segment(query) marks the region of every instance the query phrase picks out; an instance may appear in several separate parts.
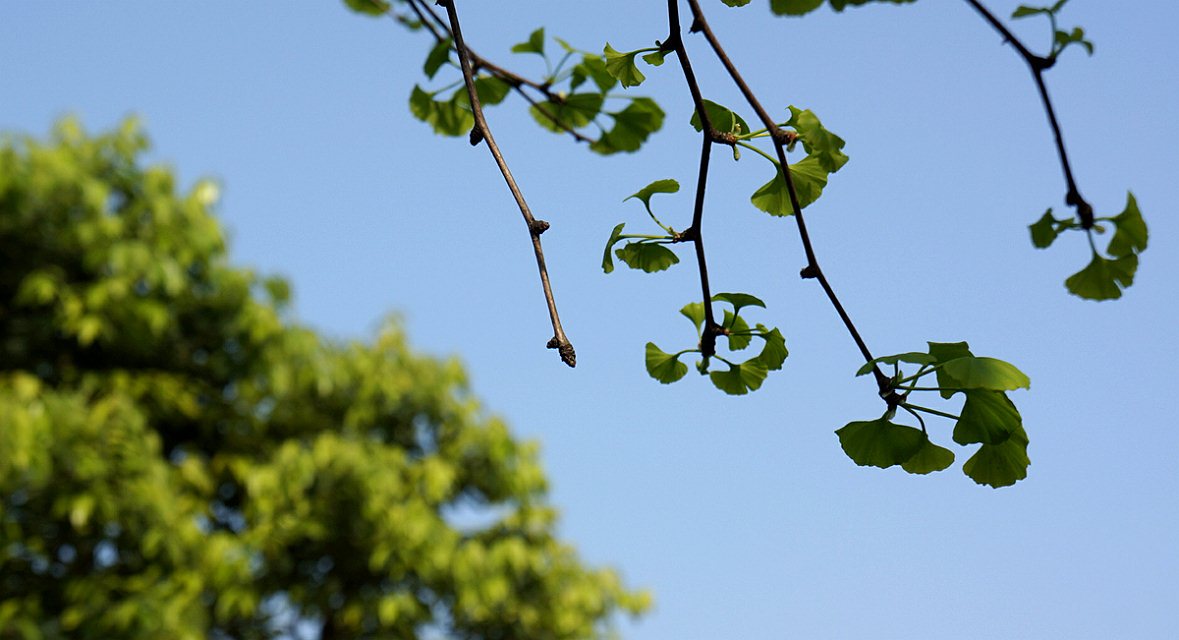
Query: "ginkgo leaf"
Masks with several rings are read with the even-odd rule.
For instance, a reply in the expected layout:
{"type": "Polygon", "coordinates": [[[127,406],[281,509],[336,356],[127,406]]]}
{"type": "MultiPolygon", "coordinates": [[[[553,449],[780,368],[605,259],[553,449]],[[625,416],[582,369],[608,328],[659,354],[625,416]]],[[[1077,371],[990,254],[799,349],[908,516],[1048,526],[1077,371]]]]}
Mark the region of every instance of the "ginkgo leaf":
{"type": "Polygon", "coordinates": [[[737,365],[733,365],[726,371],[713,371],[709,373],[710,379],[717,388],[731,395],[745,395],[750,391],[759,389],[767,375],[767,370],[759,363],[754,360],[737,365]]]}
{"type": "Polygon", "coordinates": [[[670,384],[683,378],[687,371],[687,365],[679,361],[677,355],[665,353],[652,342],[648,342],[646,346],[645,363],[649,375],[664,384],[670,384]]]}
{"type": "Polygon", "coordinates": [[[1066,279],[1065,284],[1070,292],[1082,298],[1094,300],[1107,300],[1121,298],[1122,289],[1131,285],[1138,265],[1138,257],[1133,254],[1111,260],[1093,253],[1091,261],[1085,268],[1066,279]]]}
{"type": "Polygon", "coordinates": [[[954,441],[963,445],[975,443],[990,444],[999,444],[1021,428],[1022,420],[1017,409],[1004,392],[979,389],[965,391],[966,400],[954,429],[953,436],[954,441]]]}
{"type": "Polygon", "coordinates": [[[943,447],[933,444],[926,436],[923,443],[914,455],[900,465],[908,473],[922,475],[946,469],[953,464],[955,457],[952,451],[943,447]]]}
{"type": "Polygon", "coordinates": [[[877,420],[852,422],[835,432],[845,453],[858,465],[886,468],[906,462],[918,452],[927,438],[919,429],[895,424],[883,418],[877,420]]]}
{"type": "Polygon", "coordinates": [[[631,242],[615,250],[615,255],[631,268],[650,273],[666,270],[679,262],[678,256],[661,244],[646,242],[631,242]]]}

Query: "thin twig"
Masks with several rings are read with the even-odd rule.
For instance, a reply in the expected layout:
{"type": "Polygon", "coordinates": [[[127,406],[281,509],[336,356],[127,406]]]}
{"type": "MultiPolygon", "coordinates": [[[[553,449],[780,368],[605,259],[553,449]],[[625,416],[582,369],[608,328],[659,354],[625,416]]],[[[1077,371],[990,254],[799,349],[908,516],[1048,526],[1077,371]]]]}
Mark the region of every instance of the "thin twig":
{"type": "Polygon", "coordinates": [[[1089,232],[1094,224],[1094,215],[1092,207],[1081,195],[1075,181],[1059,123],[1043,77],[1044,72],[1053,66],[1056,60],[1054,56],[1045,57],[1034,54],[989,10],[977,0],[966,0],[1019,54],[1031,71],[1052,130],[1065,179],[1067,190],[1065,200],[1068,205],[1075,207],[1082,228],[1089,232]]]}
{"type": "Polygon", "coordinates": [[[660,44],[661,50],[675,51],[689,88],[702,129],[702,143],[692,225],[682,236],[694,242],[705,316],[700,346],[701,353],[706,359],[715,355],[716,338],[720,333],[720,326],[715,322],[705,252],[702,236],[702,222],[711,150],[714,139],[714,131],[706,110],[696,77],[681,36],[681,27],[677,0],[668,0],[669,35],[665,42],[660,44]]]}
{"type": "Polygon", "coordinates": [[[475,123],[471,136],[472,143],[476,143],[481,139],[485,141],[519,207],[530,233],[542,286],[554,333],[546,346],[558,349],[561,359],[572,368],[576,363],[575,350],[562,329],[545,262],[540,236],[550,225],[546,222],[534,218],[494,138],[483,113],[476,88],[469,53],[464,43],[454,0],[438,0],[438,4],[445,6],[468,94],[475,123]]]}
{"type": "MultiPolygon", "coordinates": [[[[816,278],[865,360],[869,363],[874,359],[864,340],[837,296],[819,264],[808,232],[800,203],[790,173],[785,149],[787,141],[786,132],[782,131],[764,108],[724,50],[707,21],[697,0],[687,0],[693,16],[692,32],[702,32],[713,51],[751,107],[767,129],[773,142],[807,260],[807,265],[801,272],[802,278],[816,278]]],[[[891,388],[889,378],[875,365],[873,371],[881,396],[893,407],[900,399],[891,388]]]]}

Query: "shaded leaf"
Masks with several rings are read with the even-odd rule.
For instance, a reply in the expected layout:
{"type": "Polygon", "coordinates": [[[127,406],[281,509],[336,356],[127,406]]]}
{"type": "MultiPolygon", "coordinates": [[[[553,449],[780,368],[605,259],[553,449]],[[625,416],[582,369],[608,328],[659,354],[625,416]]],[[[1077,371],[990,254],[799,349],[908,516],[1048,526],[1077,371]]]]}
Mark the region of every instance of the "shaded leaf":
{"type": "Polygon", "coordinates": [[[966,400],[952,434],[954,441],[963,445],[974,443],[991,444],[1001,443],[1021,428],[1022,421],[1019,412],[1004,392],[978,389],[965,391],[966,400]]]}
{"type": "Polygon", "coordinates": [[[920,449],[927,438],[919,429],[895,424],[883,418],[877,420],[852,422],[835,432],[845,453],[858,465],[886,468],[909,461],[920,449]]]}
{"type": "Polygon", "coordinates": [[[650,273],[666,270],[680,261],[675,253],[663,245],[650,242],[631,242],[616,250],[615,255],[631,268],[650,273]]]}
{"type": "Polygon", "coordinates": [[[955,457],[952,451],[932,443],[926,435],[920,447],[914,455],[900,465],[907,472],[913,474],[926,474],[946,469],[953,464],[955,457]]]}
{"type": "Polygon", "coordinates": [[[1027,467],[1031,464],[1027,452],[1028,438],[1021,428],[1000,444],[984,444],[963,466],[963,472],[977,483],[997,488],[1011,485],[1027,477],[1027,467]]]}
{"type": "MultiPolygon", "coordinates": [[[[936,358],[937,362],[948,362],[955,359],[972,355],[966,342],[946,343],[928,342],[930,355],[936,358]]],[[[953,378],[939,368],[936,372],[938,387],[949,388],[956,386],[953,378]]],[[[953,396],[956,392],[952,390],[941,390],[940,395],[947,399],[953,396]]]]}

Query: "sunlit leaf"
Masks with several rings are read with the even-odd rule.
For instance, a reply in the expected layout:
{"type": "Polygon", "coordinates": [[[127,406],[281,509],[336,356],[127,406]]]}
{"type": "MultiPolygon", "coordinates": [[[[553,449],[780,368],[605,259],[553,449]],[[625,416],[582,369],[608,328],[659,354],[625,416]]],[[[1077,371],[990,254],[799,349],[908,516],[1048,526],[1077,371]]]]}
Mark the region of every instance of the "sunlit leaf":
{"type": "Polygon", "coordinates": [[[678,356],[666,353],[661,350],[653,342],[647,342],[646,347],[645,363],[649,375],[662,383],[667,384],[677,381],[685,375],[688,369],[686,364],[679,362],[678,356]]]}

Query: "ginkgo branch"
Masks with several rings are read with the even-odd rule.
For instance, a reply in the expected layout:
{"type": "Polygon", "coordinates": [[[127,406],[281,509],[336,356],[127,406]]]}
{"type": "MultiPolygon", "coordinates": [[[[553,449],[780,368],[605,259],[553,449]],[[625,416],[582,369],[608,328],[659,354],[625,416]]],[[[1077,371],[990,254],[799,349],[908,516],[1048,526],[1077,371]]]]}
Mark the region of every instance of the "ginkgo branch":
{"type": "MultiPolygon", "coordinates": [[[[780,168],[780,173],[785,183],[808,264],[800,274],[805,278],[813,278],[817,280],[867,363],[874,359],[864,340],[837,296],[819,264],[810,238],[786,157],[787,133],[778,126],[761,104],[723,48],[707,21],[697,0],[687,0],[693,16],[691,31],[703,33],[714,53],[751,107],[756,113],[770,135],[774,145],[780,168]]],[[[882,373],[878,366],[873,366],[873,373],[881,395],[891,407],[899,401],[889,384],[889,378],[882,373]]],[[[701,121],[705,122],[702,105],[698,102],[697,109],[702,114],[701,121]]],[[[675,3],[669,0],[669,7],[675,3]]]]}
{"type": "Polygon", "coordinates": [[[476,87],[470,58],[463,39],[454,0],[439,0],[438,4],[446,8],[455,47],[457,51],[475,123],[471,141],[476,142],[481,138],[486,144],[497,164],[517,204],[529,230],[543,290],[551,321],[554,335],[546,345],[550,348],[557,349],[563,362],[572,368],[576,363],[575,350],[562,329],[545,262],[540,236],[548,227],[548,223],[534,218],[527,203],[495,141],[482,110],[476,87]]]}
{"type": "Polygon", "coordinates": [[[702,223],[710,157],[715,133],[710,123],[696,77],[682,39],[678,4],[678,0],[668,0],[669,37],[660,45],[662,50],[675,52],[677,56],[702,127],[702,144],[691,228],[682,235],[693,242],[697,261],[705,319],[700,345],[701,354],[707,359],[715,354],[715,346],[720,327],[716,322],[712,308],[712,300],[702,233],[702,223]]]}
{"type": "Polygon", "coordinates": [[[1094,224],[1093,208],[1081,195],[1074,179],[1069,157],[1065,148],[1062,131],[1043,77],[1044,72],[1055,64],[1055,56],[1040,56],[1032,52],[989,10],[978,0],[966,0],[1018,53],[1028,66],[1033,76],[1052,131],[1066,182],[1067,189],[1065,202],[1076,209],[1078,219],[1083,229],[1090,231],[1094,224]]]}

